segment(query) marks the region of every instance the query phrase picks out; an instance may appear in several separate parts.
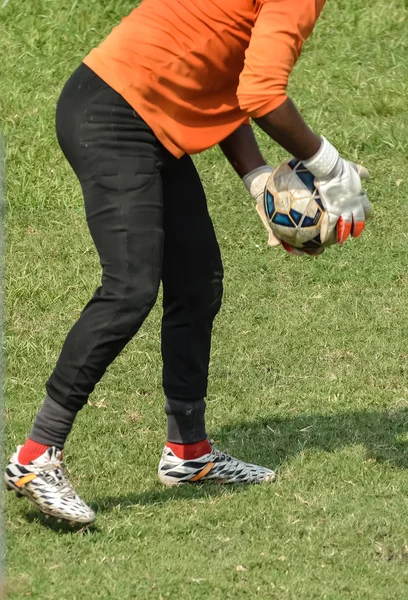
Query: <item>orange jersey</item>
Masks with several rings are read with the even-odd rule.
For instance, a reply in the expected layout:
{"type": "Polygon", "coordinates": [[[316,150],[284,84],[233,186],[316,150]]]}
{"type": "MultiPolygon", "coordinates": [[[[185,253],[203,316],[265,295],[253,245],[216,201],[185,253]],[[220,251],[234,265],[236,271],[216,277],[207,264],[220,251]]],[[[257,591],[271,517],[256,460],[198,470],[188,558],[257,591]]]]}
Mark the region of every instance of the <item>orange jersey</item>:
{"type": "Polygon", "coordinates": [[[175,156],[200,152],[223,140],[250,117],[261,117],[284,103],[289,75],[323,7],[325,0],[145,0],[118,25],[106,39],[85,58],[84,63],[125,99],[148,124],[165,147],[175,156]]]}

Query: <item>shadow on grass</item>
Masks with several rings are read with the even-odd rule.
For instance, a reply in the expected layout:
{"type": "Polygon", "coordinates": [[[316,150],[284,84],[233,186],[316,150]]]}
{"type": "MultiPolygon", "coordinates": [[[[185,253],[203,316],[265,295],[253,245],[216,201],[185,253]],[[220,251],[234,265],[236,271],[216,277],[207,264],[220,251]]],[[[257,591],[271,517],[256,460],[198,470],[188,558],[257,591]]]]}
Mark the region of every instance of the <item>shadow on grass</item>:
{"type": "Polygon", "coordinates": [[[367,458],[380,462],[385,462],[402,469],[408,468],[408,407],[386,411],[359,411],[339,413],[332,415],[304,414],[288,418],[273,417],[256,421],[238,422],[227,426],[217,431],[217,439],[221,440],[224,449],[227,445],[229,452],[241,452],[248,447],[249,456],[244,456],[247,461],[258,460],[267,465],[280,466],[301,452],[313,449],[323,450],[327,452],[333,452],[352,445],[360,445],[365,448],[367,458]]]}
{"type": "Polygon", "coordinates": [[[89,534],[101,532],[99,528],[93,524],[87,525],[76,523],[71,523],[64,521],[59,522],[55,517],[47,517],[39,511],[29,510],[25,515],[26,520],[30,523],[37,523],[46,528],[50,529],[59,534],[75,534],[80,535],[85,533],[89,534]]]}
{"type": "MultiPolygon", "coordinates": [[[[200,498],[210,499],[226,492],[228,487],[219,485],[215,482],[208,482],[204,484],[184,485],[170,487],[166,487],[158,483],[158,488],[142,492],[120,496],[99,498],[90,503],[92,507],[97,513],[108,512],[117,508],[129,508],[135,506],[160,505],[171,501],[188,500],[196,500],[200,498]]],[[[229,491],[233,487],[239,486],[228,486],[229,491]]]]}
{"type": "MultiPolygon", "coordinates": [[[[217,431],[214,436],[222,449],[245,460],[277,468],[299,453],[312,449],[318,449],[331,452],[353,445],[364,445],[368,458],[381,462],[386,462],[398,468],[408,468],[408,408],[389,411],[357,411],[331,415],[305,414],[289,418],[273,417],[256,421],[239,422],[228,425],[217,431]]],[[[110,511],[119,506],[128,507],[135,505],[159,505],[173,500],[205,498],[210,498],[221,494],[228,490],[244,490],[245,485],[221,486],[215,483],[163,488],[123,496],[101,498],[92,503],[93,508],[98,512],[110,511]]]]}

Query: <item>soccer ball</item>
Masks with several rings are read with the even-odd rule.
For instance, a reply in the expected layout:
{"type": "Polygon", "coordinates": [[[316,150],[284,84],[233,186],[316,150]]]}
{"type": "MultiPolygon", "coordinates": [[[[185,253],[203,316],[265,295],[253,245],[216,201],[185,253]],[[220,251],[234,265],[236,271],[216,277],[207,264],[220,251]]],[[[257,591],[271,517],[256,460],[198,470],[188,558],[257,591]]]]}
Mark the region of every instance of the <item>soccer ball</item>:
{"type": "MultiPolygon", "coordinates": [[[[298,160],[293,158],[280,164],[273,172],[267,182],[264,197],[264,209],[269,225],[277,238],[296,248],[305,249],[316,249],[322,246],[320,235],[320,230],[325,211],[324,205],[314,184],[314,175],[298,160]]],[[[323,246],[328,246],[335,242],[335,233],[330,239],[325,242],[323,246]]]]}

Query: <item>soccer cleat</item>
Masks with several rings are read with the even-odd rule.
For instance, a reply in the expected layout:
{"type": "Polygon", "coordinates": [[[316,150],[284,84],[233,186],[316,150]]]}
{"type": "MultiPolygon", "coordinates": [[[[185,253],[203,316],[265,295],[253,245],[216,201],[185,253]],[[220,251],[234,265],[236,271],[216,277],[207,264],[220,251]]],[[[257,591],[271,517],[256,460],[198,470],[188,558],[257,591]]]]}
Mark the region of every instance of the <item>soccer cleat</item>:
{"type": "Polygon", "coordinates": [[[7,465],[5,473],[5,480],[7,489],[16,492],[17,496],[24,496],[32,502],[45,514],[74,523],[88,524],[94,521],[95,514],[76,493],[69,480],[62,461],[62,452],[54,447],[49,448],[45,453],[27,465],[23,465],[18,462],[18,457],[21,446],[19,446],[7,465]]]}
{"type": "Polygon", "coordinates": [[[258,484],[271,482],[275,481],[276,476],[273,471],[264,467],[246,463],[218,450],[212,445],[212,451],[206,454],[201,457],[190,460],[179,459],[170,448],[166,446],[163,451],[158,470],[158,474],[160,481],[166,485],[176,485],[188,483],[202,482],[212,480],[221,484],[246,483],[258,484]]]}

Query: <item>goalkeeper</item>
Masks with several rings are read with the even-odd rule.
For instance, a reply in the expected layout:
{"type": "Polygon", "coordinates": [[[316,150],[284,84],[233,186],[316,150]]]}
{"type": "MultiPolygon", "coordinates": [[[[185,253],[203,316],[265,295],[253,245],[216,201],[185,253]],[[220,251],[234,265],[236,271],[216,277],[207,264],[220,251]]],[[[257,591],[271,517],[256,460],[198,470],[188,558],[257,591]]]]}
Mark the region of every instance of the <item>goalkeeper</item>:
{"type": "MultiPolygon", "coordinates": [[[[286,94],[288,77],[322,9],[325,0],[144,0],[97,48],[93,49],[66,83],[57,105],[56,126],[59,143],[83,189],[87,222],[102,265],[102,282],[67,336],[55,368],[46,385],[47,394],[26,442],[17,448],[6,469],[6,487],[29,498],[45,513],[75,522],[89,523],[95,514],[75,492],[62,465],[62,449],[76,417],[108,367],[141,326],[156,300],[161,281],[163,286],[163,311],[161,335],[167,440],[159,465],[159,479],[169,485],[214,479],[224,483],[261,483],[275,480],[271,469],[249,464],[218,451],[208,442],[204,419],[212,325],[221,304],[223,271],[220,252],[207,207],[204,190],[190,156],[218,144],[245,184],[263,218],[261,198],[271,170],[260,154],[248,118],[252,118],[271,138],[303,163],[315,176],[328,216],[326,238],[336,229],[338,242],[361,233],[369,205],[354,165],[344,160],[330,143],[310,130],[286,94]]],[[[270,245],[280,245],[279,240],[270,233],[270,245]]]]}

